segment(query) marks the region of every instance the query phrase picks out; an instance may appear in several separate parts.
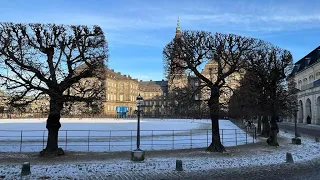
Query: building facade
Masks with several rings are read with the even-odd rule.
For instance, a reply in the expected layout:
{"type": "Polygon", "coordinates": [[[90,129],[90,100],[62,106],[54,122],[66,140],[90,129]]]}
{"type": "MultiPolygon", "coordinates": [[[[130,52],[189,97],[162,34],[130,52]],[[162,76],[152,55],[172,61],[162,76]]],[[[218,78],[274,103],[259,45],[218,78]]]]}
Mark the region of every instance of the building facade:
{"type": "MultiPolygon", "coordinates": [[[[311,119],[311,124],[320,124],[320,46],[319,46],[304,57],[295,63],[294,69],[291,74],[291,78],[294,78],[295,84],[296,87],[299,91],[297,95],[298,101],[298,108],[297,117],[299,123],[307,123],[307,117],[309,116],[311,119]]],[[[294,118],[290,118],[289,121],[294,121],[294,118]]]]}
{"type": "MultiPolygon", "coordinates": [[[[219,100],[220,106],[221,111],[226,113],[229,111],[228,107],[229,101],[232,95],[233,95],[233,91],[239,87],[240,85],[240,80],[244,77],[245,73],[245,70],[241,69],[239,72],[235,72],[225,78],[225,85],[220,90],[220,96],[219,100]]],[[[218,67],[218,63],[214,61],[209,61],[205,66],[201,73],[202,74],[208,79],[213,82],[217,81],[218,67]]],[[[207,87],[202,89],[201,94],[201,98],[203,102],[207,101],[210,97],[211,93],[209,87],[207,87]]],[[[227,71],[228,69],[226,68],[222,71],[227,71]]]]}

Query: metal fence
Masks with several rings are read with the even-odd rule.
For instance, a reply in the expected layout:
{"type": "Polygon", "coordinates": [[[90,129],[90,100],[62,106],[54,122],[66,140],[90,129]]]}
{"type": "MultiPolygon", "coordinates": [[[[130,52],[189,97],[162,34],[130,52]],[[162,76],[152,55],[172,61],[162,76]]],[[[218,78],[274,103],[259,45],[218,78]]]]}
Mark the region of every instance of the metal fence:
{"type": "MultiPolygon", "coordinates": [[[[58,142],[59,146],[68,151],[126,151],[136,149],[136,139],[137,135],[136,130],[60,130],[58,142]]],[[[210,145],[212,134],[211,129],[193,129],[191,130],[141,130],[140,148],[146,150],[177,149],[204,148],[210,145]]],[[[24,130],[20,131],[8,130],[0,130],[0,152],[34,152],[39,151],[46,147],[47,134],[47,130],[24,130]]],[[[233,146],[251,143],[255,143],[256,139],[256,128],[246,130],[236,129],[220,129],[220,133],[221,141],[224,146],[233,146]]]]}

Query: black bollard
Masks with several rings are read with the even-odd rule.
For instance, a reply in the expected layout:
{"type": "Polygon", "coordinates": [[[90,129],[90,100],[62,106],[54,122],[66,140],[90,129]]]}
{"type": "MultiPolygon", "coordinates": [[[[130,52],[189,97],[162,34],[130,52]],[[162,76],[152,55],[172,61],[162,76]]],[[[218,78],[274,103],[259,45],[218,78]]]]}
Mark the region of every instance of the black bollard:
{"type": "Polygon", "coordinates": [[[286,155],[286,163],[294,163],[293,158],[291,153],[287,152],[286,155]]]}
{"type": "Polygon", "coordinates": [[[176,171],[183,171],[182,162],[182,160],[176,160],[176,171]]]}
{"type": "Polygon", "coordinates": [[[30,167],[30,163],[28,162],[24,162],[22,166],[21,175],[22,176],[26,176],[31,174],[30,167]]]}

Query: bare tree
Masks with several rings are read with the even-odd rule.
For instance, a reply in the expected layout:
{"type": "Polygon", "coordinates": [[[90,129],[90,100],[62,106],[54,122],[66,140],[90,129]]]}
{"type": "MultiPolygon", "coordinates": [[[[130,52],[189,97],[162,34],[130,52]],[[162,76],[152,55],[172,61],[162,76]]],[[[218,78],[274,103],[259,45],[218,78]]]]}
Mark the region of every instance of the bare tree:
{"type": "Polygon", "coordinates": [[[250,59],[251,61],[249,64],[249,71],[255,75],[259,81],[259,86],[263,88],[260,100],[260,106],[263,107],[266,114],[264,114],[263,123],[264,124],[262,134],[269,137],[268,144],[272,146],[278,146],[277,137],[277,133],[279,130],[278,126],[276,122],[276,118],[281,115],[285,115],[290,107],[290,102],[291,92],[288,88],[288,82],[286,82],[286,78],[291,71],[292,65],[292,56],[290,52],[274,46],[270,44],[266,43],[256,52],[255,56],[257,57],[250,59]],[[266,116],[271,116],[270,126],[266,116]]]}
{"type": "Polygon", "coordinates": [[[247,71],[245,75],[241,80],[240,82],[240,86],[233,92],[233,94],[230,99],[229,104],[229,112],[230,116],[238,119],[241,118],[245,118],[249,117],[258,116],[264,111],[260,108],[260,104],[261,105],[259,100],[262,93],[262,89],[259,85],[259,80],[254,74],[249,71],[247,71]]]}
{"type": "Polygon", "coordinates": [[[176,38],[165,47],[163,52],[166,70],[169,75],[172,69],[182,69],[188,71],[201,79],[205,87],[209,88],[210,93],[210,97],[208,101],[208,105],[210,112],[210,116],[212,124],[212,142],[207,149],[209,151],[222,152],[226,150],[221,143],[219,131],[219,114],[220,108],[219,99],[226,85],[226,78],[236,72],[245,66],[247,59],[252,57],[252,54],[259,45],[259,41],[255,39],[229,34],[211,34],[210,32],[200,31],[186,31],[182,33],[180,38],[176,38]],[[209,61],[213,61],[217,63],[216,79],[212,81],[200,73],[201,65],[209,61]]]}
{"type": "Polygon", "coordinates": [[[104,80],[105,62],[107,62],[107,55],[108,49],[104,34],[101,28],[97,26],[90,28],[86,26],[69,26],[50,24],[24,24],[0,23],[0,83],[11,96],[10,100],[10,104],[16,107],[28,105],[43,95],[48,95],[49,99],[49,113],[46,125],[48,132],[48,138],[46,148],[39,154],[44,155],[48,154],[63,155],[64,153],[62,149],[58,147],[58,132],[61,126],[60,119],[64,104],[69,106],[75,102],[85,102],[89,104],[96,104],[104,99],[104,80]]]}

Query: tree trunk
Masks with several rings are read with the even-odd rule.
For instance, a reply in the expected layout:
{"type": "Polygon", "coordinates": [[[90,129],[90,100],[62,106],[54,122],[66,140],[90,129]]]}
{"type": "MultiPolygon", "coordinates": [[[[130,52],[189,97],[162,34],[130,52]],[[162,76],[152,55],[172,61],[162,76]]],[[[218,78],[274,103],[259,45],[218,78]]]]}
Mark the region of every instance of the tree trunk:
{"type": "Polygon", "coordinates": [[[210,116],[212,124],[212,141],[210,145],[207,149],[207,151],[214,152],[224,152],[225,150],[224,146],[222,144],[220,139],[219,126],[219,90],[215,89],[212,89],[210,98],[208,102],[208,104],[210,111],[210,116]]]}
{"type": "Polygon", "coordinates": [[[279,129],[276,121],[276,117],[274,114],[271,119],[271,123],[270,134],[269,138],[267,139],[267,143],[271,146],[279,146],[278,142],[277,141],[277,135],[279,131],[279,129]]]}
{"type": "Polygon", "coordinates": [[[262,122],[263,128],[262,126],[262,131],[260,135],[260,136],[265,137],[269,137],[270,133],[270,125],[268,120],[268,116],[263,116],[262,122]]]}
{"type": "Polygon", "coordinates": [[[262,116],[258,116],[258,124],[257,133],[261,133],[261,126],[262,120],[262,116]]]}
{"type": "Polygon", "coordinates": [[[45,149],[40,152],[40,156],[54,155],[55,156],[60,155],[64,155],[64,151],[60,148],[58,146],[58,133],[61,126],[60,119],[60,114],[62,110],[63,106],[63,103],[60,98],[52,98],[51,96],[50,101],[50,110],[46,125],[47,131],[48,129],[48,134],[47,145],[45,149]]]}
{"type": "Polygon", "coordinates": [[[277,91],[276,87],[277,87],[276,81],[272,81],[271,85],[273,85],[270,87],[273,87],[271,92],[271,96],[270,96],[272,104],[271,109],[271,115],[272,115],[270,124],[271,124],[270,132],[269,137],[267,140],[267,143],[271,146],[279,146],[278,142],[277,141],[277,135],[279,131],[279,129],[276,121],[277,115],[277,105],[275,100],[277,99],[277,91]]]}

